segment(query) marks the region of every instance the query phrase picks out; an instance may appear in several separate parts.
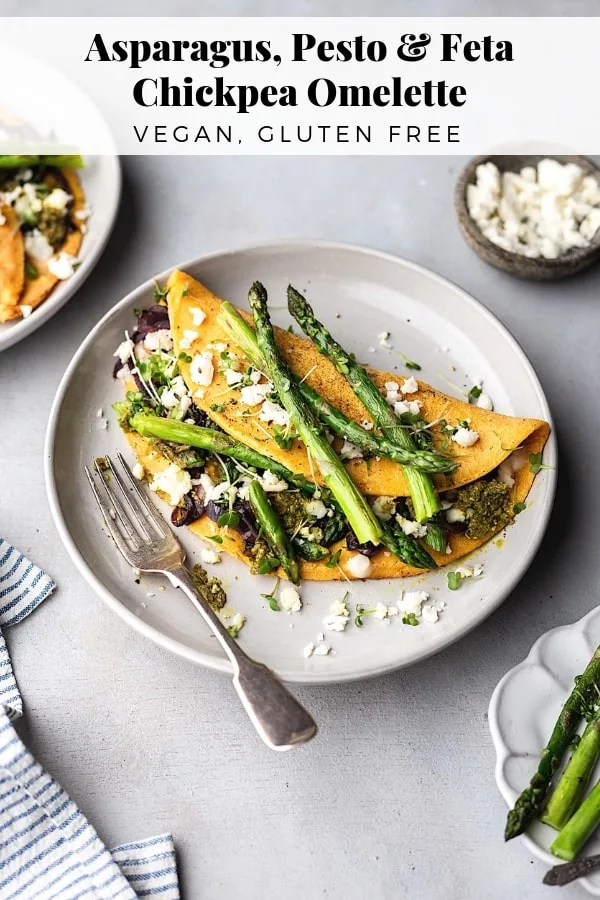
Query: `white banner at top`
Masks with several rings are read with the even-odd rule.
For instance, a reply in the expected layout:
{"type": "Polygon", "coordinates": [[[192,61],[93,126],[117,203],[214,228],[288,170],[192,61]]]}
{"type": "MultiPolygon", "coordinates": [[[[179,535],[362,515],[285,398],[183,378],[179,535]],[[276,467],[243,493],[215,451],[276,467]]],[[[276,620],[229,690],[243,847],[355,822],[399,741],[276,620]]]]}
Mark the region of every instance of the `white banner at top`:
{"type": "Polygon", "coordinates": [[[600,122],[595,101],[599,64],[600,18],[195,18],[3,18],[0,29],[0,154],[81,153],[212,155],[416,155],[435,154],[600,152],[600,122]]]}

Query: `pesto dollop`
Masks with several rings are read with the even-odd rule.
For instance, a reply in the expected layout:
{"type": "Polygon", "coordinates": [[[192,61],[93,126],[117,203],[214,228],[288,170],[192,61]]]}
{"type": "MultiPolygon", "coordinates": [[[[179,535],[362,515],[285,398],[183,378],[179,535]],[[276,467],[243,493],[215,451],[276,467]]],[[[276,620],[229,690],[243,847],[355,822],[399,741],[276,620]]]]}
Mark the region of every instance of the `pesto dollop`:
{"type": "Polygon", "coordinates": [[[459,489],[453,505],[464,513],[466,518],[466,533],[467,537],[477,540],[483,539],[507,525],[513,520],[513,510],[510,493],[510,489],[508,485],[495,479],[487,481],[480,480],[459,489]]]}
{"type": "Polygon", "coordinates": [[[191,574],[195,586],[209,604],[216,610],[223,608],[227,601],[226,593],[221,581],[217,577],[210,578],[204,568],[201,565],[197,564],[193,566],[191,574]]]}

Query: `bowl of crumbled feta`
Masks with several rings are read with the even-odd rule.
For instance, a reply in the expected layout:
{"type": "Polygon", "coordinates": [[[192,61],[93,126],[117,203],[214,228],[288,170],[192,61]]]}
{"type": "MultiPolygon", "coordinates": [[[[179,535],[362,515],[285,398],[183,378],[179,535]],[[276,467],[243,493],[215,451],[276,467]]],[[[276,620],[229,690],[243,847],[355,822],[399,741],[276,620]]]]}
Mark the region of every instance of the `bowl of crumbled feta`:
{"type": "Polygon", "coordinates": [[[587,158],[579,156],[563,156],[554,158],[533,156],[481,156],[474,159],[463,170],[456,187],[455,205],[460,229],[468,245],[485,261],[514,275],[534,280],[553,280],[577,273],[600,257],[600,168],[587,158]]]}

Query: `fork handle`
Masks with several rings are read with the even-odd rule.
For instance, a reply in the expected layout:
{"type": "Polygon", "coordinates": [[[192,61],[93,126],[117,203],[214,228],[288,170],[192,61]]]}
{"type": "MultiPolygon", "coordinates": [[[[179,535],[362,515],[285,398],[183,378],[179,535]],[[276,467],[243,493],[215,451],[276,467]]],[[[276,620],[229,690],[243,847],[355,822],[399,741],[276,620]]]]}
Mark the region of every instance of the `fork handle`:
{"type": "Polygon", "coordinates": [[[259,735],[270,748],[276,750],[286,750],[310,740],[316,733],[317,727],[311,716],[268,667],[250,658],[231,635],[216,613],[196,588],[190,573],[183,565],[165,573],[171,582],[185,593],[217,638],[232,663],[234,671],[233,684],[251,721],[259,735]]]}

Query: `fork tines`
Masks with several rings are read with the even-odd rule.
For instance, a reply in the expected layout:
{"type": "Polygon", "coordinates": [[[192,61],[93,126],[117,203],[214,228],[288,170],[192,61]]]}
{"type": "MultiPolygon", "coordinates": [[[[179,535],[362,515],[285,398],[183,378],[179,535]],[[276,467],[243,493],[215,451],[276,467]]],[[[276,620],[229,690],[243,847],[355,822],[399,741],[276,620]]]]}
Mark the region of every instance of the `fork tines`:
{"type": "Polygon", "coordinates": [[[128,561],[131,554],[143,548],[148,548],[161,544],[169,538],[174,542],[175,538],[158,511],[145,495],[122,455],[118,452],[117,457],[125,475],[124,479],[109,456],[96,460],[94,466],[95,475],[85,466],[86,475],[95,498],[100,508],[107,526],[116,544],[128,561]],[[113,481],[118,487],[118,492],[113,488],[113,481]]]}

